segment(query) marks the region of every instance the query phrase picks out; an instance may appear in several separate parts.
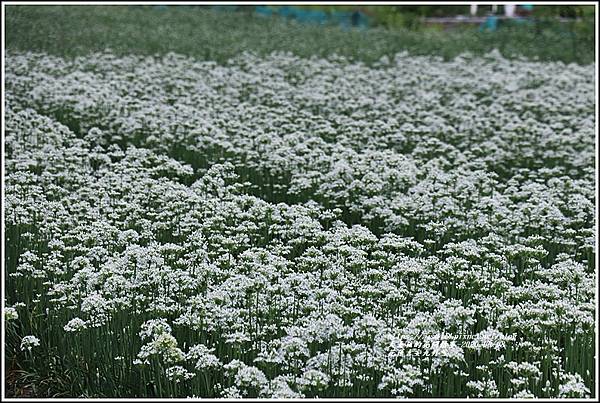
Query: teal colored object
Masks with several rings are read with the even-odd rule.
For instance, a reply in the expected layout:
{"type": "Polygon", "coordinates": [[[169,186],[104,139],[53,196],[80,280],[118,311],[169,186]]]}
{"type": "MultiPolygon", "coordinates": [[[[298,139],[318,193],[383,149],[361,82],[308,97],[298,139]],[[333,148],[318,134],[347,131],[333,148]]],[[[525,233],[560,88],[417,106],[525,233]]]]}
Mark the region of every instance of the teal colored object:
{"type": "Polygon", "coordinates": [[[531,4],[523,4],[525,5],[521,5],[521,6],[523,9],[528,11],[532,11],[534,6],[531,4]]]}
{"type": "Polygon", "coordinates": [[[497,30],[498,24],[498,19],[495,15],[491,15],[486,18],[486,19],[480,26],[480,31],[486,31],[493,32],[497,30]]]}
{"type": "MultiPolygon", "coordinates": [[[[286,6],[275,8],[275,9],[268,6],[255,6],[254,11],[258,16],[265,17],[278,16],[290,20],[295,20],[301,23],[310,24],[320,24],[318,25],[332,24],[339,25],[344,28],[356,27],[357,28],[367,28],[369,25],[369,17],[365,14],[359,11],[349,12],[340,12],[334,11],[329,13],[321,10],[312,10],[291,6],[286,6]]],[[[239,10],[239,6],[213,6],[213,9],[219,11],[235,11],[239,10]]]]}

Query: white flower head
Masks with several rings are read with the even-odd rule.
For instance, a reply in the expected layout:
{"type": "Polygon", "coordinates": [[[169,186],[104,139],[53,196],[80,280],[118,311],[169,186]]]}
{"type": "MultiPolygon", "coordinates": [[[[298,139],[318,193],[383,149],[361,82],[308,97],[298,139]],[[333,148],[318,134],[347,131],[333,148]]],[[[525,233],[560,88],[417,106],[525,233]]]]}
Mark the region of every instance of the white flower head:
{"type": "Polygon", "coordinates": [[[67,332],[78,332],[82,330],[87,328],[87,324],[86,321],[85,321],[80,318],[73,318],[64,326],[64,330],[67,332]]]}
{"type": "Polygon", "coordinates": [[[6,307],[4,311],[4,316],[6,321],[10,321],[18,319],[19,317],[18,313],[16,309],[12,307],[6,307]]]}
{"type": "Polygon", "coordinates": [[[33,347],[36,347],[40,345],[40,339],[32,335],[23,336],[20,347],[22,351],[26,350],[31,351],[33,347]]]}
{"type": "Polygon", "coordinates": [[[195,374],[188,371],[182,366],[176,365],[177,366],[170,367],[166,369],[165,374],[168,379],[173,381],[179,383],[185,380],[189,380],[195,376],[195,374]]]}

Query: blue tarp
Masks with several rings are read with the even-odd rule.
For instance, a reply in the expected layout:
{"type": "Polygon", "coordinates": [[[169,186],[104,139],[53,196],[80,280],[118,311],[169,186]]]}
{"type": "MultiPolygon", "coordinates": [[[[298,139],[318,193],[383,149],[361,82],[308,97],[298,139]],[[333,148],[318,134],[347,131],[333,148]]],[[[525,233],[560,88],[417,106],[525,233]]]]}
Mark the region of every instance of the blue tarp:
{"type": "Polygon", "coordinates": [[[482,31],[493,32],[497,30],[500,25],[504,24],[525,24],[530,25],[535,22],[530,18],[516,17],[509,20],[505,20],[500,24],[499,23],[499,19],[496,15],[491,15],[486,18],[486,20],[480,25],[479,30],[482,31]]]}
{"type": "Polygon", "coordinates": [[[288,19],[297,21],[302,23],[325,24],[335,24],[347,27],[353,26],[358,27],[367,27],[369,24],[369,17],[360,11],[338,12],[327,12],[320,10],[312,10],[295,7],[285,6],[277,8],[272,8],[268,6],[256,6],[254,10],[257,15],[265,17],[277,16],[288,19]]]}
{"type": "MultiPolygon", "coordinates": [[[[211,8],[216,11],[227,12],[233,12],[242,10],[248,7],[252,7],[255,14],[262,17],[271,17],[276,16],[302,23],[323,25],[328,24],[339,25],[343,27],[354,27],[365,28],[369,26],[369,17],[360,11],[336,11],[326,12],[322,10],[313,10],[290,6],[286,6],[274,8],[267,6],[240,6],[216,5],[211,8]]],[[[154,9],[163,10],[167,9],[167,5],[156,5],[154,9]]]]}
{"type": "Polygon", "coordinates": [[[480,25],[480,31],[494,31],[497,29],[498,23],[498,18],[494,15],[492,15],[487,17],[485,21],[480,25]]]}

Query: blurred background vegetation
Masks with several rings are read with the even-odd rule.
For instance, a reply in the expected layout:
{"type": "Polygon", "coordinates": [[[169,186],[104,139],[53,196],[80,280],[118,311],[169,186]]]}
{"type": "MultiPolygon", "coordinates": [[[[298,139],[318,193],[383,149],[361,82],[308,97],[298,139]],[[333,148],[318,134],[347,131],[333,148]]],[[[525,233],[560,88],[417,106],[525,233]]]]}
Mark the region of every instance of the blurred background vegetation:
{"type": "MultiPolygon", "coordinates": [[[[464,52],[482,54],[497,48],[505,57],[525,57],[537,60],[555,60],[585,64],[595,61],[595,21],[594,6],[536,6],[525,24],[503,20],[493,32],[481,29],[479,24],[462,23],[446,25],[429,23],[427,18],[469,16],[469,5],[377,6],[295,6],[294,10],[286,6],[170,6],[161,5],[141,6],[48,6],[10,5],[6,7],[5,30],[7,49],[41,51],[64,56],[74,56],[108,48],[119,54],[163,54],[170,51],[222,62],[242,51],[253,51],[260,54],[275,51],[289,51],[301,56],[326,56],[334,53],[369,63],[401,51],[417,55],[436,55],[447,59],[464,52]],[[303,9],[312,18],[290,18],[301,14],[303,9]],[[318,15],[317,23],[309,23],[318,15]]],[[[483,17],[490,12],[490,5],[482,5],[477,13],[483,17]]],[[[502,14],[502,5],[497,13],[502,14]]]]}
{"type": "MultiPolygon", "coordinates": [[[[470,15],[470,5],[424,5],[420,6],[400,5],[398,6],[365,6],[361,7],[349,6],[298,6],[307,8],[322,9],[327,12],[333,12],[337,9],[345,9],[349,11],[360,10],[373,17],[373,23],[377,26],[384,26],[390,28],[416,28],[423,27],[423,19],[430,17],[445,17],[466,16],[470,15]]],[[[594,6],[588,5],[535,5],[532,17],[545,20],[554,20],[558,17],[569,18],[579,18],[593,21],[594,15],[594,6]]],[[[484,15],[492,12],[492,3],[478,4],[478,15],[484,15]]],[[[503,14],[503,6],[498,4],[498,14],[503,14]]]]}

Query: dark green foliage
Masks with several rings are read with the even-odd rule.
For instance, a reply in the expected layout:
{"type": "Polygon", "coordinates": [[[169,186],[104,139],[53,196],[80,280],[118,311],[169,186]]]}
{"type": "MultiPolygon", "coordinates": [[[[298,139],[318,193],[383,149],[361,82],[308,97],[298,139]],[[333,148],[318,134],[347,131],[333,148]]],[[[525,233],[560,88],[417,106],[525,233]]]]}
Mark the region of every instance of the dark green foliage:
{"type": "Polygon", "coordinates": [[[497,48],[507,57],[525,57],[587,64],[594,61],[594,20],[589,17],[579,23],[540,22],[533,25],[505,27],[493,33],[479,32],[475,27],[445,32],[433,30],[420,31],[375,29],[353,30],[332,26],[318,26],[289,23],[277,18],[260,18],[244,12],[220,12],[197,6],[171,6],[161,9],[153,6],[7,6],[6,11],[6,45],[8,49],[40,51],[62,56],[74,56],[111,48],[116,54],[150,54],[174,52],[222,62],[243,51],[252,51],[262,54],[277,51],[290,51],[300,56],[325,56],[333,53],[368,62],[403,51],[419,55],[438,55],[448,59],[464,52],[482,54],[497,48]]]}

